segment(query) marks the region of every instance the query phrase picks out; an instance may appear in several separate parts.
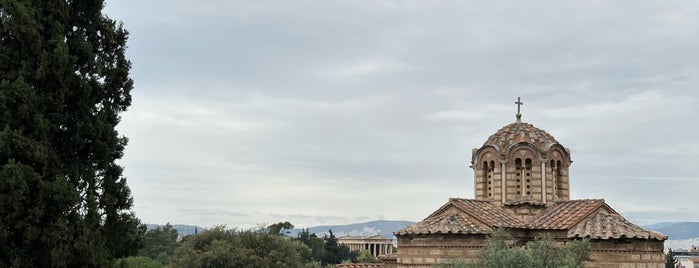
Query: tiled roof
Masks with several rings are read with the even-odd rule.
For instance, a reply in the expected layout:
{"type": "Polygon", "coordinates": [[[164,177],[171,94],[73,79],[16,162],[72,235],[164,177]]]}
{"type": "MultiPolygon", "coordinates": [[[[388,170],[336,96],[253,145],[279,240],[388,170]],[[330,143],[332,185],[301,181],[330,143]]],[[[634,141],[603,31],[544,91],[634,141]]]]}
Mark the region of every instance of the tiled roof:
{"type": "Polygon", "coordinates": [[[609,239],[630,238],[649,239],[664,240],[668,238],[660,233],[646,230],[629,222],[619,214],[603,209],[601,209],[578,224],[568,231],[568,237],[583,237],[595,239],[609,239]]]}
{"type": "Polygon", "coordinates": [[[493,227],[514,228],[522,228],[526,223],[509,211],[504,209],[489,201],[457,198],[451,198],[450,202],[465,212],[493,227]]]}
{"type": "Polygon", "coordinates": [[[501,153],[505,153],[511,145],[521,142],[528,142],[534,145],[541,151],[546,151],[550,145],[559,143],[555,139],[555,138],[543,130],[535,127],[531,124],[520,122],[516,122],[505,126],[489,137],[483,145],[492,145],[498,147],[501,153]]]}
{"type": "Polygon", "coordinates": [[[668,237],[658,233],[646,230],[629,222],[605,203],[603,199],[587,199],[555,202],[541,212],[531,220],[526,222],[504,207],[488,201],[456,198],[451,198],[449,202],[422,221],[395,232],[396,235],[417,234],[490,234],[496,228],[503,228],[568,231],[567,237],[587,237],[595,239],[606,239],[631,238],[664,240],[668,237]]]}
{"type": "Polygon", "coordinates": [[[429,234],[433,233],[446,234],[488,234],[492,233],[493,228],[501,227],[506,228],[521,228],[526,224],[522,220],[510,212],[488,201],[455,198],[451,198],[449,202],[422,221],[399,230],[394,234],[429,234]],[[452,206],[458,211],[449,210],[452,206]]]}
{"type": "Polygon", "coordinates": [[[397,254],[393,253],[389,254],[380,255],[376,258],[378,259],[383,260],[396,260],[397,258],[397,254]]]}
{"type": "Polygon", "coordinates": [[[396,232],[397,235],[412,234],[488,234],[492,233],[492,229],[485,224],[470,219],[462,213],[445,213],[429,217],[422,221],[404,228],[396,232]]]}
{"type": "Polygon", "coordinates": [[[532,220],[527,226],[529,229],[567,230],[572,227],[599,208],[606,205],[603,199],[583,199],[579,200],[575,200],[556,202],[532,220]]]}
{"type": "Polygon", "coordinates": [[[338,264],[337,263],[336,268],[382,268],[385,266],[381,263],[350,263],[348,264],[338,264]]]}

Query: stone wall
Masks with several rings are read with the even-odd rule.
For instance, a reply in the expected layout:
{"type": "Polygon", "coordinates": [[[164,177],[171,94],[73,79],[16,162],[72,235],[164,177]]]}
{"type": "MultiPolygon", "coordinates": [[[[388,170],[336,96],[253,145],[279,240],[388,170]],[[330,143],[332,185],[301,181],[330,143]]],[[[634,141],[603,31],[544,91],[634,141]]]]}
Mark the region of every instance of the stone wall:
{"type": "Polygon", "coordinates": [[[591,245],[590,258],[584,267],[591,268],[665,268],[664,242],[655,240],[625,239],[621,240],[591,240],[591,245]]]}
{"type": "MultiPolygon", "coordinates": [[[[432,267],[433,265],[459,259],[474,260],[478,258],[481,251],[485,245],[485,236],[481,235],[407,235],[398,237],[397,267],[432,267]]],[[[663,251],[664,241],[633,239],[625,239],[617,240],[611,239],[609,240],[591,240],[590,258],[585,264],[585,268],[664,268],[665,258],[663,251]]],[[[514,232],[513,236],[517,245],[524,245],[529,238],[543,233],[526,233],[514,232]]],[[[557,246],[563,246],[567,239],[560,239],[563,232],[550,232],[549,236],[554,240],[557,246]]]]}
{"type": "Polygon", "coordinates": [[[398,244],[400,245],[397,255],[397,267],[431,267],[435,264],[442,263],[457,259],[476,259],[485,244],[485,235],[435,235],[408,235],[398,237],[398,244]]]}

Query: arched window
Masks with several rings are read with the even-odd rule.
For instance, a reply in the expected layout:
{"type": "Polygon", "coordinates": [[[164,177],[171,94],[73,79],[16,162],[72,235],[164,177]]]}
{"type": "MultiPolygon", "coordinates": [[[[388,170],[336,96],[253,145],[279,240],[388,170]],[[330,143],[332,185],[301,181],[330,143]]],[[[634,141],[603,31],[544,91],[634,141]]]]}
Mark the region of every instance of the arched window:
{"type": "Polygon", "coordinates": [[[491,160],[489,165],[488,168],[487,183],[486,187],[487,191],[487,197],[492,197],[493,191],[493,184],[494,176],[495,162],[491,160]]]}
{"type": "Polygon", "coordinates": [[[553,193],[554,197],[558,197],[558,170],[557,165],[555,160],[551,160],[550,164],[551,170],[552,183],[553,189],[553,193]]]}
{"type": "Polygon", "coordinates": [[[561,177],[562,173],[562,164],[560,160],[559,159],[556,163],[555,176],[557,178],[556,183],[556,192],[557,196],[561,196],[562,195],[563,187],[563,182],[561,177]]]}
{"type": "Polygon", "coordinates": [[[517,158],[515,159],[516,177],[516,183],[517,195],[521,195],[522,193],[522,181],[524,176],[523,175],[525,174],[523,165],[522,160],[521,158],[517,158]]]}
{"type": "Polygon", "coordinates": [[[532,176],[531,178],[532,172],[532,159],[528,158],[527,157],[525,161],[525,165],[524,176],[526,189],[522,192],[526,193],[522,195],[530,196],[532,190],[531,186],[532,176]]]}

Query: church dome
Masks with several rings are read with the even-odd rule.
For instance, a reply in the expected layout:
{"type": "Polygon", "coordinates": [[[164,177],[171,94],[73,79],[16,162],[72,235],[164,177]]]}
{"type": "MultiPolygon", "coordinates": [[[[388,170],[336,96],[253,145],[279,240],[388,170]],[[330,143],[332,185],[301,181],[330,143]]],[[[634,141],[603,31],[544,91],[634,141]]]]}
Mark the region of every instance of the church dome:
{"type": "Polygon", "coordinates": [[[491,145],[499,149],[500,152],[508,152],[512,145],[524,142],[528,143],[534,146],[541,152],[546,152],[553,144],[559,144],[557,140],[545,131],[525,122],[517,121],[501,128],[487,139],[483,146],[491,145]]]}
{"type": "Polygon", "coordinates": [[[475,199],[497,202],[502,205],[512,205],[516,206],[540,204],[546,205],[548,201],[569,200],[569,182],[568,171],[571,163],[569,150],[561,145],[554,137],[543,130],[521,120],[521,115],[519,107],[522,103],[518,97],[518,112],[516,116],[516,121],[501,128],[487,139],[481,148],[473,148],[471,166],[474,170],[475,192],[475,199]]]}

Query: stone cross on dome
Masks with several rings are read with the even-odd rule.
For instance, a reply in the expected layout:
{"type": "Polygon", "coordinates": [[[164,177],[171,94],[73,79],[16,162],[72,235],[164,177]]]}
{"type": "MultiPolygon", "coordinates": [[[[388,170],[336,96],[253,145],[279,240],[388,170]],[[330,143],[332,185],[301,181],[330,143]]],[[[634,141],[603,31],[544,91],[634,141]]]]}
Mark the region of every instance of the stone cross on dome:
{"type": "Polygon", "coordinates": [[[517,101],[514,103],[517,104],[517,115],[516,113],[517,122],[521,122],[521,119],[520,106],[524,104],[525,103],[521,102],[520,97],[518,97],[517,101]]]}

